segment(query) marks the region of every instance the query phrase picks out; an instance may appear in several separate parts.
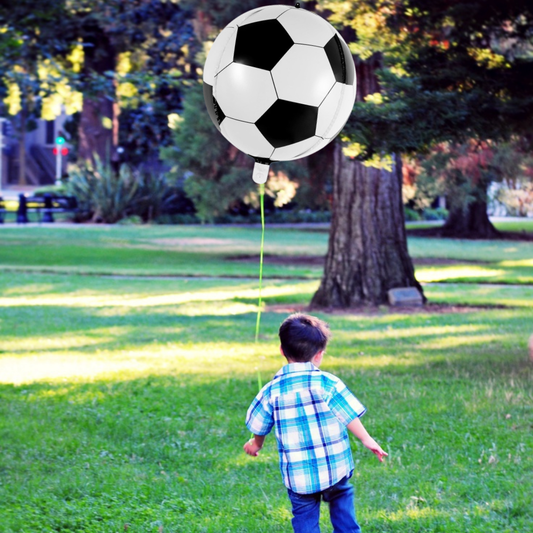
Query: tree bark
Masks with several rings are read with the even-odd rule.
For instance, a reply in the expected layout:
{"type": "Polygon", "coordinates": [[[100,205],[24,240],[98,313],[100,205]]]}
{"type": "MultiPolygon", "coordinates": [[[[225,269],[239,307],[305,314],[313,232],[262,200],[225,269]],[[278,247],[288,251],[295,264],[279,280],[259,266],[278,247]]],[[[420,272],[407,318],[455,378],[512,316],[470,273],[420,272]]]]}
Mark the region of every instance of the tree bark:
{"type": "MultiPolygon", "coordinates": [[[[413,265],[408,253],[401,191],[402,183],[401,156],[394,156],[392,171],[368,167],[359,161],[351,160],[343,155],[341,146],[337,143],[334,156],[332,218],[324,274],[319,288],[311,302],[311,308],[346,308],[363,305],[376,305],[388,303],[388,289],[402,287],[415,287],[423,294],[422,288],[415,278],[413,265]]],[[[379,62],[378,58],[358,65],[358,100],[363,100],[365,96],[380,91],[374,71],[379,62]]]]}
{"type": "Polygon", "coordinates": [[[89,160],[93,161],[95,153],[104,162],[114,161],[117,156],[116,150],[118,143],[118,115],[115,110],[116,104],[108,98],[102,96],[98,98],[84,98],[83,106],[80,118],[79,129],[79,158],[83,161],[89,160]],[[103,121],[106,117],[111,120],[112,128],[106,127],[103,121]]]}
{"type": "Polygon", "coordinates": [[[501,233],[494,227],[489,218],[487,212],[487,201],[479,198],[465,206],[457,206],[450,209],[448,217],[444,225],[439,233],[444,237],[462,238],[471,239],[492,239],[501,237],[501,233]]]}
{"type": "MultiPolygon", "coordinates": [[[[95,153],[105,163],[116,163],[120,159],[117,152],[119,124],[119,108],[116,93],[116,81],[113,85],[108,87],[107,91],[102,90],[93,94],[84,96],[78,131],[79,139],[78,158],[82,161],[93,161],[95,153]]],[[[105,31],[91,22],[85,31],[89,36],[87,40],[90,45],[85,50],[84,74],[88,79],[94,72],[103,79],[107,72],[114,72],[116,67],[116,50],[105,31]]]]}
{"type": "Polygon", "coordinates": [[[26,138],[27,116],[27,110],[24,104],[23,107],[19,115],[20,119],[19,134],[18,159],[19,157],[18,180],[18,184],[22,186],[27,185],[26,166],[26,138]]]}
{"type": "Polygon", "coordinates": [[[388,303],[388,289],[400,287],[415,287],[422,292],[422,288],[415,278],[413,265],[408,253],[401,195],[401,159],[396,156],[393,171],[366,167],[359,162],[349,160],[342,153],[341,146],[335,148],[335,160],[333,176],[333,211],[325,270],[320,286],[311,303],[311,307],[346,308],[367,304],[376,305],[388,303]]]}

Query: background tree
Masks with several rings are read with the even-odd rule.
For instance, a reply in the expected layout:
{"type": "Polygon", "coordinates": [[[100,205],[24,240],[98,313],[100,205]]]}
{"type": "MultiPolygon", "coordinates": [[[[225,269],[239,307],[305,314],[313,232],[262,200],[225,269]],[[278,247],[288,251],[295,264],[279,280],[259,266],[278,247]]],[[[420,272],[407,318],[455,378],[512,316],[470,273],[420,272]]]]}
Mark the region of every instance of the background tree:
{"type": "Polygon", "coordinates": [[[171,126],[174,131],[175,146],[163,150],[163,158],[174,166],[174,172],[178,178],[186,172],[185,191],[194,203],[199,217],[204,221],[213,221],[214,217],[225,212],[232,203],[239,200],[251,192],[253,185],[250,178],[252,170],[253,161],[234,147],[216,131],[205,109],[202,87],[198,84],[188,91],[182,115],[174,117],[171,126]]]}
{"type": "MultiPolygon", "coordinates": [[[[379,28],[389,44],[384,50],[385,68],[378,71],[382,92],[381,100],[358,105],[345,132],[357,148],[357,157],[368,158],[385,151],[414,154],[426,153],[437,143],[450,142],[456,145],[467,145],[472,141],[506,141],[519,134],[531,144],[531,117],[533,113],[533,50],[531,41],[533,19],[531,3],[524,0],[509,2],[491,2],[489,10],[483,1],[470,2],[411,0],[403,2],[377,2],[382,8],[383,18],[379,28]]],[[[465,197],[465,203],[454,202],[445,229],[447,236],[493,237],[499,235],[486,216],[486,182],[473,180],[478,189],[465,197]]],[[[366,28],[362,36],[372,45],[372,32],[366,28]]],[[[370,3],[365,3],[358,11],[371,9],[370,3]]],[[[354,17],[353,22],[361,27],[361,18],[354,17]]]]}
{"type": "Polygon", "coordinates": [[[64,1],[60,0],[20,0],[19,2],[0,5],[0,91],[7,115],[13,116],[17,132],[19,152],[19,184],[26,184],[25,149],[24,137],[27,131],[36,128],[35,119],[42,117],[52,119],[59,115],[62,105],[66,106],[67,112],[72,113],[78,110],[80,101],[79,97],[66,81],[76,62],[72,43],[65,34],[57,31],[58,22],[68,19],[64,1]]]}
{"type": "MultiPolygon", "coordinates": [[[[485,2],[468,2],[416,0],[397,1],[378,0],[363,2],[324,1],[319,4],[349,40],[358,62],[358,101],[343,136],[348,145],[346,152],[362,162],[351,162],[339,156],[334,175],[334,194],[333,217],[324,277],[312,304],[319,306],[343,307],[365,302],[380,303],[385,301],[386,290],[398,285],[417,286],[407,252],[405,235],[387,224],[388,220],[403,228],[399,185],[386,187],[383,181],[389,174],[370,169],[373,164],[383,165],[384,154],[392,154],[397,167],[390,166],[399,181],[399,154],[419,153],[442,141],[465,142],[470,139],[502,139],[518,132],[530,137],[533,72],[529,49],[532,27],[531,4],[525,1],[497,2],[488,9],[485,2]]],[[[452,209],[447,226],[453,234],[466,235],[474,227],[487,236],[495,234],[486,214],[483,191],[457,208],[461,215],[471,209],[477,216],[458,216],[452,209]]]]}
{"type": "MultiPolygon", "coordinates": [[[[191,12],[175,2],[162,0],[134,0],[127,2],[116,0],[32,1],[22,0],[14,5],[0,6],[0,50],[0,72],[4,101],[10,114],[18,116],[20,140],[35,118],[55,119],[65,106],[68,114],[82,111],[67,128],[71,135],[70,142],[77,147],[80,160],[90,159],[96,152],[103,161],[110,159],[118,163],[117,147],[121,141],[129,153],[129,160],[136,163],[158,158],[159,149],[170,141],[170,131],[167,126],[167,115],[180,109],[183,80],[196,77],[195,66],[187,59],[195,54],[191,12]],[[121,107],[125,110],[121,130],[119,118],[121,107]]],[[[20,184],[25,182],[25,144],[20,142],[20,184]]]]}
{"type": "MultiPolygon", "coordinates": [[[[204,222],[211,222],[228,212],[237,213],[258,208],[257,186],[251,179],[253,163],[251,158],[230,144],[214,127],[205,109],[203,91],[200,84],[195,84],[188,90],[184,103],[184,109],[181,115],[170,116],[170,126],[174,133],[174,146],[163,149],[162,154],[164,160],[171,165],[174,179],[183,180],[183,186],[188,197],[193,201],[199,218],[204,222]]],[[[287,174],[303,176],[307,171],[293,162],[272,164],[269,180],[265,186],[265,192],[272,206],[281,207],[293,199],[297,186],[288,179],[287,174]]]]}
{"type": "Polygon", "coordinates": [[[84,160],[96,153],[102,159],[119,160],[118,145],[122,142],[131,162],[139,163],[158,153],[159,148],[170,141],[170,131],[167,126],[167,115],[181,108],[183,79],[196,76],[195,67],[188,59],[194,55],[193,27],[191,22],[192,12],[176,2],[160,0],[136,0],[129,2],[117,0],[77,0],[71,4],[72,35],[84,45],[84,64],[78,80],[84,94],[84,103],[79,122],[79,157],[84,160]],[[124,121],[121,129],[119,117],[122,112],[124,121]]]}
{"type": "Polygon", "coordinates": [[[526,216],[528,211],[533,205],[530,198],[533,173],[533,156],[528,151],[527,143],[522,139],[514,139],[510,142],[470,141],[464,144],[442,143],[433,148],[429,156],[421,158],[419,174],[416,178],[417,192],[423,196],[432,197],[443,195],[447,196],[450,209],[453,216],[473,217],[475,219],[456,224],[452,216],[440,231],[446,237],[450,221],[455,236],[457,226],[474,228],[469,235],[476,229],[480,239],[486,237],[481,232],[485,227],[483,223],[476,224],[475,216],[485,218],[489,196],[488,191],[492,184],[494,200],[503,204],[514,214],[526,216]],[[461,206],[472,204],[470,209],[461,209],[461,206]]]}
{"type": "MultiPolygon", "coordinates": [[[[388,290],[397,287],[416,287],[423,293],[422,288],[415,278],[413,265],[408,253],[402,201],[402,174],[401,151],[390,150],[366,151],[366,161],[354,159],[355,154],[361,156],[362,146],[344,134],[344,141],[352,140],[351,150],[343,152],[339,144],[336,148],[333,175],[333,193],[332,220],[324,273],[320,286],[310,305],[317,307],[345,308],[365,304],[377,305],[388,301],[388,290]]],[[[388,49],[389,45],[381,29],[384,25],[386,11],[352,3],[325,2],[321,5],[329,11],[331,21],[337,26],[356,53],[357,89],[357,101],[363,108],[373,102],[381,102],[381,86],[376,72],[385,66],[383,52],[388,49]]]]}
{"type": "MultiPolygon", "coordinates": [[[[346,308],[363,304],[377,305],[388,301],[388,290],[397,287],[416,287],[423,293],[421,286],[416,280],[412,263],[408,253],[402,199],[402,164],[400,155],[396,154],[370,164],[347,157],[343,152],[341,145],[337,144],[334,151],[332,219],[324,272],[320,285],[311,302],[312,307],[346,308]]],[[[381,58],[375,57],[363,63],[358,61],[358,102],[379,91],[375,70],[381,58]]]]}

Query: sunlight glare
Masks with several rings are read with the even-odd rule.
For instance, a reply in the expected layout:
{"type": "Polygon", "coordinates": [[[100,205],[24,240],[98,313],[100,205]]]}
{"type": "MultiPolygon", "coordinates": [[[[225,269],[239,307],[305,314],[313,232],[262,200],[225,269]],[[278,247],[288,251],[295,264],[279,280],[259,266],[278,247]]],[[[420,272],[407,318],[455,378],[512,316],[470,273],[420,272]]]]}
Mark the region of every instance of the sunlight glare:
{"type": "Polygon", "coordinates": [[[506,271],[499,269],[495,269],[488,266],[471,266],[463,265],[461,266],[445,266],[438,268],[416,268],[416,277],[419,282],[430,282],[441,281],[447,279],[474,278],[489,278],[504,275],[506,271]]]}
{"type": "MultiPolygon", "coordinates": [[[[177,305],[194,302],[210,302],[240,299],[250,299],[254,300],[258,298],[259,292],[257,288],[243,289],[228,287],[227,289],[217,290],[210,290],[180,293],[175,292],[167,294],[153,295],[113,295],[106,293],[84,295],[73,293],[69,295],[63,294],[55,294],[12,297],[0,297],[0,307],[27,306],[96,307],[128,307],[135,308],[165,306],[177,305]]],[[[263,287],[262,293],[264,298],[292,295],[301,293],[303,289],[300,283],[285,286],[263,287]]]]}

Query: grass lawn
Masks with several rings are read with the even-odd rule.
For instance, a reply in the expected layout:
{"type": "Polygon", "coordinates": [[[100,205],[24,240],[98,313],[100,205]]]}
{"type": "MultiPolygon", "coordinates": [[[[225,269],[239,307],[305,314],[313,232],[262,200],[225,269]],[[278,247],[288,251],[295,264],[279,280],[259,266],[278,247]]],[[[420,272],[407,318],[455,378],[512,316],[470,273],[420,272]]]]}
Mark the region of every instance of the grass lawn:
{"type": "MultiPolygon", "coordinates": [[[[0,228],[0,532],[5,533],[108,533],[291,532],[289,502],[282,485],[272,437],[257,460],[241,451],[248,434],[242,420],[257,389],[257,371],[266,382],[281,366],[276,331],[287,312],[268,307],[262,316],[260,342],[253,342],[257,305],[257,263],[228,262],[225,256],[258,254],[258,230],[254,228],[86,227],[73,230],[57,228],[0,228]],[[107,275],[71,275],[67,273],[99,273],[107,275]],[[161,273],[188,277],[161,278],[161,273]]],[[[533,530],[533,430],[533,365],[527,361],[527,339],[533,332],[533,289],[522,280],[517,287],[450,282],[425,285],[430,301],[454,304],[498,305],[506,307],[455,312],[344,314],[320,315],[329,322],[334,335],[322,367],[339,375],[369,409],[363,423],[391,455],[383,465],[354,441],[356,502],[359,520],[365,533],[472,532],[524,532],[533,530]]],[[[528,261],[533,255],[530,243],[487,243],[466,247],[456,242],[410,239],[411,253],[417,258],[491,261],[480,266],[510,261],[528,261]]],[[[290,273],[301,279],[281,279],[285,265],[267,265],[264,292],[266,306],[306,304],[317,286],[321,268],[296,266],[290,273]]],[[[267,229],[267,254],[319,255],[326,250],[326,233],[267,229]]],[[[322,531],[330,531],[325,507],[322,531]]],[[[505,275],[516,275],[518,266],[508,266],[505,275]]],[[[422,264],[417,274],[439,267],[422,264]]]]}
{"type": "MultiPolygon", "coordinates": [[[[158,276],[180,275],[191,276],[257,277],[260,236],[260,229],[252,227],[176,226],[121,226],[109,227],[87,226],[58,227],[43,226],[39,227],[0,227],[0,269],[12,271],[91,274],[158,276]],[[245,256],[239,262],[228,259],[245,256]]],[[[422,282],[533,284],[533,242],[489,241],[472,241],[409,237],[409,251],[415,262],[417,278],[422,282]],[[432,264],[417,264],[417,260],[433,259],[432,264]]],[[[277,256],[324,256],[327,249],[327,231],[321,230],[266,227],[265,254],[277,256]]],[[[322,266],[314,264],[284,264],[266,263],[264,271],[265,277],[319,279],[322,273],[322,266]]]]}
{"type": "Polygon", "coordinates": [[[494,224],[496,228],[502,231],[523,232],[533,232],[533,219],[529,218],[525,218],[525,219],[517,221],[501,221],[494,224]]]}

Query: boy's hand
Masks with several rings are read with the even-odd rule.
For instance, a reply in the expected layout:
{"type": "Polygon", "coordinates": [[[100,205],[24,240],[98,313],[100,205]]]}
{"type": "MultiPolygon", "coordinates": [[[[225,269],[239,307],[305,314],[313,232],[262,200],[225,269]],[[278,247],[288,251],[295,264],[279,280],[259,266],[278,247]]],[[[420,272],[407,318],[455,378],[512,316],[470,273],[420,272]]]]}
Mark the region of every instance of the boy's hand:
{"type": "Polygon", "coordinates": [[[247,454],[255,457],[258,456],[259,452],[262,448],[262,446],[258,446],[255,440],[255,438],[253,438],[246,442],[243,448],[244,450],[247,454]]]}
{"type": "Polygon", "coordinates": [[[383,457],[388,456],[377,443],[368,433],[359,419],[360,418],[356,418],[348,424],[347,429],[359,439],[364,446],[375,454],[378,458],[380,462],[383,462],[383,457]]]}
{"type": "Polygon", "coordinates": [[[382,450],[382,449],[373,438],[370,437],[365,439],[361,440],[361,442],[364,446],[375,454],[378,458],[380,462],[383,462],[383,457],[389,456],[387,455],[389,454],[382,450]]]}

